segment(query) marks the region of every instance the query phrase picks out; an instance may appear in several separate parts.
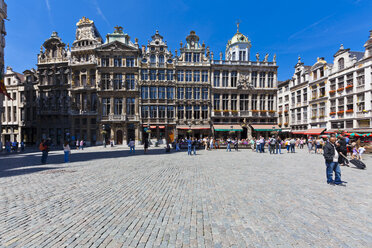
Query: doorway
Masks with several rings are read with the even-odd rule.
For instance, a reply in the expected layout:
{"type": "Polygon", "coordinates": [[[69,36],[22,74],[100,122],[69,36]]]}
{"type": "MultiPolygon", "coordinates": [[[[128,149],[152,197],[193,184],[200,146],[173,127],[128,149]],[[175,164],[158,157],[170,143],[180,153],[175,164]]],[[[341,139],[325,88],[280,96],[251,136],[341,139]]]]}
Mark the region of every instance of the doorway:
{"type": "Polygon", "coordinates": [[[128,124],[127,129],[127,142],[128,144],[131,139],[134,140],[135,140],[135,129],[134,124],[128,124]]]}
{"type": "Polygon", "coordinates": [[[116,144],[118,145],[122,145],[123,141],[123,132],[122,130],[118,130],[116,134],[116,144]]]}

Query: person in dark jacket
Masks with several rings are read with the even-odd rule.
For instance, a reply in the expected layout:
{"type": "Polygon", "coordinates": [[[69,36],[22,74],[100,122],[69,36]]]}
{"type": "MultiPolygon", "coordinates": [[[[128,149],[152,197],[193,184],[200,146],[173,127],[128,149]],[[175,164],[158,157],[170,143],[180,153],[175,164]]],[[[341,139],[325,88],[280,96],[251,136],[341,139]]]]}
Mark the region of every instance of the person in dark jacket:
{"type": "MultiPolygon", "coordinates": [[[[341,134],[338,136],[338,140],[336,144],[337,146],[337,151],[346,157],[347,155],[347,143],[345,138],[341,134]]],[[[348,167],[347,161],[344,157],[340,155],[339,157],[339,161],[338,161],[341,167],[342,166],[347,165],[348,167]]]]}
{"type": "Polygon", "coordinates": [[[325,158],[326,168],[327,183],[330,184],[342,185],[341,176],[341,172],[340,167],[338,163],[339,157],[336,146],[336,137],[331,137],[324,147],[323,157],[325,158]],[[335,172],[335,180],[333,180],[333,172],[335,172]]]}

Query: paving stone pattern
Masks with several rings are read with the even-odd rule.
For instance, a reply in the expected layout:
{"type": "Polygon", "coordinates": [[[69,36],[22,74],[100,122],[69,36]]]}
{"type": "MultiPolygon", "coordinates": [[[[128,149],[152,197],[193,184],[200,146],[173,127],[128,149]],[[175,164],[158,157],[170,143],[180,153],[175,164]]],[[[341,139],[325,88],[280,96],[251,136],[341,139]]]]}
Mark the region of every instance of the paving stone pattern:
{"type": "Polygon", "coordinates": [[[40,153],[34,153],[0,156],[0,247],[196,247],[368,247],[372,247],[372,213],[371,158],[366,156],[367,170],[342,167],[342,179],[348,182],[346,187],[326,185],[324,161],[322,155],[308,154],[305,150],[292,154],[273,155],[267,154],[257,154],[249,150],[228,153],[223,150],[215,151],[198,151],[198,156],[187,156],[186,152],[165,154],[163,150],[153,150],[145,156],[140,149],[135,156],[130,156],[127,147],[109,148],[90,148],[83,151],[73,151],[71,163],[64,165],[62,152],[51,152],[48,165],[39,165],[40,153]]]}

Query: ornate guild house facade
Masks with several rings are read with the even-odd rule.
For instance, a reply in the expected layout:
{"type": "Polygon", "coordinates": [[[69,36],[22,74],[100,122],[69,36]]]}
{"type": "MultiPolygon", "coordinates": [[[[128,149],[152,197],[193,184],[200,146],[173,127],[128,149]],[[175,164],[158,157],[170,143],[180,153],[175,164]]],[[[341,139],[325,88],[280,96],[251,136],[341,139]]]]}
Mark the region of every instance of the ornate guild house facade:
{"type": "Polygon", "coordinates": [[[93,21],[84,17],[76,24],[76,35],[71,47],[63,42],[55,31],[44,43],[38,56],[37,70],[35,74],[35,89],[37,106],[36,127],[36,143],[43,138],[51,138],[54,144],[59,145],[65,140],[85,140],[88,145],[107,143],[124,144],[132,139],[139,142],[146,138],[168,141],[192,136],[200,138],[207,136],[226,137],[232,130],[240,139],[277,130],[276,96],[277,80],[277,68],[274,55],[273,61],[268,61],[268,53],[262,60],[256,53],[256,61],[250,61],[251,41],[238,31],[227,44],[225,58],[214,59],[214,55],[194,31],[189,32],[185,43],[181,42],[179,50],[173,55],[161,35],[156,31],[147,45],[140,48],[137,38],[133,43],[129,35],[124,32],[122,27],[116,26],[114,32],[107,34],[104,41],[93,21]]]}

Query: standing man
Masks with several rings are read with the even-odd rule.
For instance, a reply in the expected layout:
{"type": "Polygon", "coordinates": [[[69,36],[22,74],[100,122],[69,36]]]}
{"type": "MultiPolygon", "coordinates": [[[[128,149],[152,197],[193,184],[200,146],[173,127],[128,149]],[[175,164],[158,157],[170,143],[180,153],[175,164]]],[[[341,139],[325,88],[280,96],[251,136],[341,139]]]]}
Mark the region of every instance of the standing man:
{"type": "Polygon", "coordinates": [[[292,138],[289,143],[290,143],[290,147],[291,153],[295,153],[295,144],[296,142],[294,138],[292,138]]]}
{"type": "Polygon", "coordinates": [[[326,167],[327,184],[331,184],[342,185],[341,176],[341,172],[340,167],[338,163],[339,155],[336,149],[336,137],[332,136],[329,141],[324,147],[324,151],[323,155],[325,159],[326,167]],[[335,180],[333,180],[333,172],[335,172],[335,180]]]}
{"type": "Polygon", "coordinates": [[[192,141],[191,137],[187,139],[188,151],[188,155],[192,155],[191,151],[192,147],[192,141]]]}
{"type": "Polygon", "coordinates": [[[133,154],[131,153],[135,154],[135,141],[132,139],[131,138],[129,144],[130,150],[130,154],[133,154]]]}
{"type": "Polygon", "coordinates": [[[39,149],[40,149],[42,153],[41,162],[42,164],[46,164],[47,162],[48,155],[50,143],[49,140],[42,140],[41,145],[40,143],[39,149]]]}
{"type": "Polygon", "coordinates": [[[231,152],[231,140],[229,137],[227,140],[227,147],[226,151],[229,152],[231,152]]]}
{"type": "Polygon", "coordinates": [[[269,141],[269,150],[270,154],[275,154],[275,146],[277,141],[276,140],[274,136],[273,135],[269,141]]]}
{"type": "Polygon", "coordinates": [[[276,145],[275,143],[276,148],[275,146],[276,150],[276,154],[281,154],[281,149],[282,141],[280,137],[278,136],[276,140],[276,145]]]}

